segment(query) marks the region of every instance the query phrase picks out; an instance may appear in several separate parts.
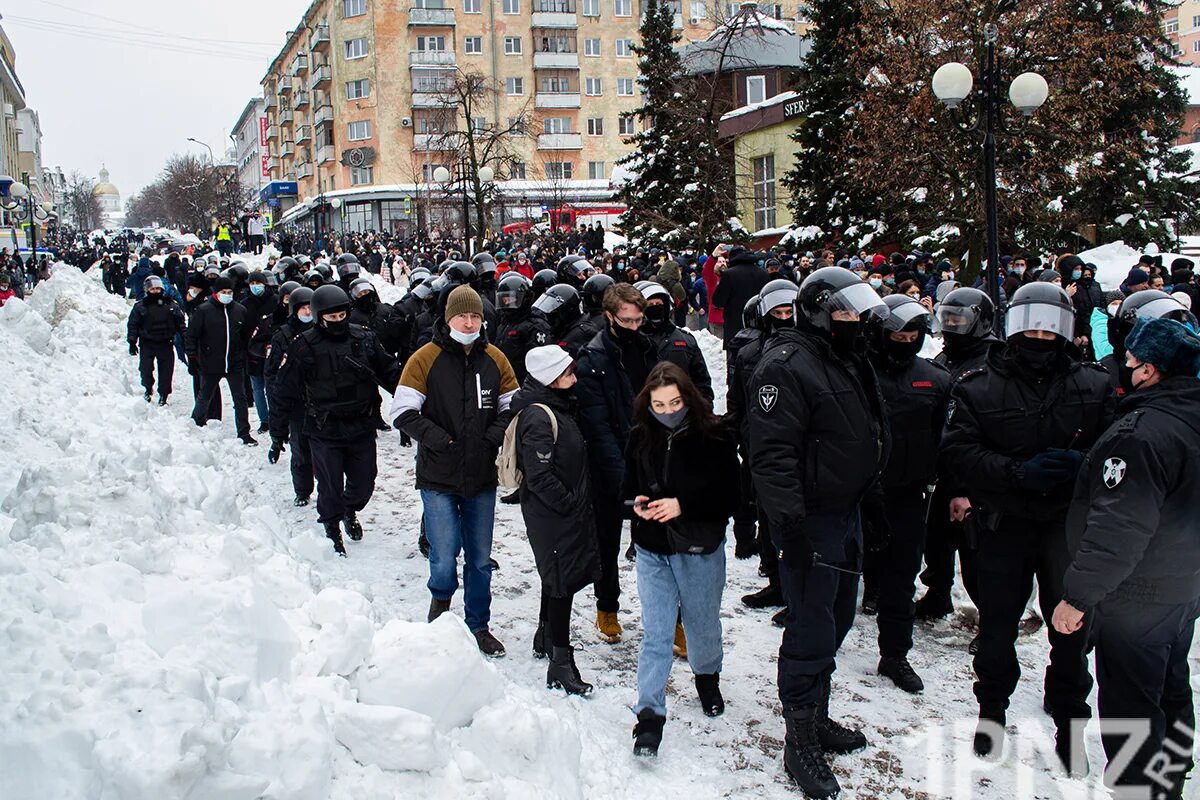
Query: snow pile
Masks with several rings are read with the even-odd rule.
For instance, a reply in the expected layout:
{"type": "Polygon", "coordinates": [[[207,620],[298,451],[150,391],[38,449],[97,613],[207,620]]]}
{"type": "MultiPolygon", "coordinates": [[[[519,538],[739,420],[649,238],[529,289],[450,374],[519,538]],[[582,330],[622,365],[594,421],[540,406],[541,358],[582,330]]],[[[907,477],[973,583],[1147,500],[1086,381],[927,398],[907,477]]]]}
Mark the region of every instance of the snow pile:
{"type": "Polygon", "coordinates": [[[106,293],[95,278],[61,263],[26,303],[13,299],[0,310],[0,403],[9,413],[5,460],[0,466],[0,717],[0,798],[144,798],[317,800],[392,796],[583,797],[579,732],[574,723],[531,701],[482,658],[461,621],[449,614],[433,625],[383,618],[369,598],[349,588],[323,587],[322,573],[334,558],[314,525],[285,526],[277,509],[286,469],[268,486],[257,485],[264,453],[238,447],[226,422],[198,432],[187,417],[187,393],[177,393],[166,410],[143,403],[133,363],[122,347],[128,302],[106,293]]]}
{"type": "Polygon", "coordinates": [[[1153,244],[1141,252],[1127,245],[1121,240],[1077,253],[1085,263],[1094,263],[1097,268],[1096,278],[1105,290],[1117,290],[1128,275],[1130,269],[1137,265],[1143,253],[1162,256],[1163,264],[1169,269],[1173,260],[1182,256],[1172,253],[1160,253],[1153,244]]]}

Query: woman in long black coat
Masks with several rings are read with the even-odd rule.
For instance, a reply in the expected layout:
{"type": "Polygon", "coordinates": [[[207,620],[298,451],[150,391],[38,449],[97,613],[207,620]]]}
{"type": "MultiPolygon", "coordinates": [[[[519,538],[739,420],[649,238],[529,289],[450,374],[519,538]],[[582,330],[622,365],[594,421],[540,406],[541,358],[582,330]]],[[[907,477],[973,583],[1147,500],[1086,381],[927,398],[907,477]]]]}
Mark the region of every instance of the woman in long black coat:
{"type": "Polygon", "coordinates": [[[532,348],[526,356],[527,378],[510,405],[514,414],[519,414],[516,432],[517,462],[523,474],[519,500],[542,585],[541,608],[533,652],[539,657],[551,656],[547,677],[548,688],[562,688],[571,694],[587,695],[593,687],[582,681],[574,663],[570,637],[570,617],[574,594],[594,582],[599,574],[599,559],[587,466],[586,441],[572,417],[574,366],[571,358],[558,344],[532,348]]]}

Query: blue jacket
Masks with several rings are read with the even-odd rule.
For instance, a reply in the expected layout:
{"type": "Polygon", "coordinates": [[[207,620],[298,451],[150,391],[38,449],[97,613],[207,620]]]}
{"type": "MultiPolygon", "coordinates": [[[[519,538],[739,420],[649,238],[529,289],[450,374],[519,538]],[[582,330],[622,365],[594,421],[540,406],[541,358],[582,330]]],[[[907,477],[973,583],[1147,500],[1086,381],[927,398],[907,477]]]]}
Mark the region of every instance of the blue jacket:
{"type": "Polygon", "coordinates": [[[689,304],[692,310],[697,312],[702,309],[707,310],[708,306],[708,294],[705,282],[701,275],[697,275],[695,279],[691,282],[688,295],[689,304]]]}
{"type": "Polygon", "coordinates": [[[133,292],[134,297],[137,301],[141,301],[145,296],[144,282],[151,274],[152,265],[150,259],[143,256],[139,260],[136,268],[126,281],[126,290],[133,292]]]}

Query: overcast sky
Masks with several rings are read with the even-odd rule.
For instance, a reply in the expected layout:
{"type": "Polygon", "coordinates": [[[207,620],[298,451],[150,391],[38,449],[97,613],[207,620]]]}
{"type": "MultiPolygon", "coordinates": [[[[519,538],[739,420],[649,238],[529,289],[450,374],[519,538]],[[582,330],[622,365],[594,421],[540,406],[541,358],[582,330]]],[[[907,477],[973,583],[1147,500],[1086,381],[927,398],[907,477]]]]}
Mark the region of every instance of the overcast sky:
{"type": "Polygon", "coordinates": [[[261,93],[259,81],[311,0],[106,0],[0,0],[0,22],[16,50],[17,74],[25,88],[27,104],[39,113],[43,135],[43,164],[95,176],[104,162],[124,200],[155,178],[170,154],[190,151],[206,156],[204,148],[186,141],[190,136],[210,144],[219,159],[230,142],[228,135],[250,96],[261,93]]]}

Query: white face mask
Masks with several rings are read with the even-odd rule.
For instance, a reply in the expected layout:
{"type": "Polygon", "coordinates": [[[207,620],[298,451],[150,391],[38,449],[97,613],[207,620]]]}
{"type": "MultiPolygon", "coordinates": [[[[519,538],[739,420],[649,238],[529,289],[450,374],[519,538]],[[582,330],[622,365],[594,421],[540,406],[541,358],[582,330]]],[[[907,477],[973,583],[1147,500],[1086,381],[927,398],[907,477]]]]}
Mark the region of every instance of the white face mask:
{"type": "Polygon", "coordinates": [[[460,332],[450,327],[450,334],[451,338],[463,345],[470,345],[478,339],[479,335],[478,331],[468,333],[460,332]]]}

